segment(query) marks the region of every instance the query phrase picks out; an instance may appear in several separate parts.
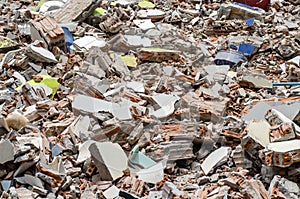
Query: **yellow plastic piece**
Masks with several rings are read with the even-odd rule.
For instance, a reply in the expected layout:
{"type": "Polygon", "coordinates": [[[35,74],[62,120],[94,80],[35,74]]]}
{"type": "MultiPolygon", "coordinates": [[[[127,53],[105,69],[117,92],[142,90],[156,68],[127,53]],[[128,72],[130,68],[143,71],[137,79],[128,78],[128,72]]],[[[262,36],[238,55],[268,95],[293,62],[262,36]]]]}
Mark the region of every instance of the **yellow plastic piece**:
{"type": "Polygon", "coordinates": [[[112,6],[116,6],[117,3],[118,2],[114,1],[109,4],[112,6]]]}
{"type": "MultiPolygon", "coordinates": [[[[52,89],[52,94],[50,98],[53,98],[59,86],[59,84],[57,80],[57,78],[54,78],[48,75],[39,75],[43,78],[42,81],[38,82],[37,82],[33,79],[26,82],[27,83],[31,86],[42,84],[46,85],[47,86],[52,89]]],[[[25,85],[25,83],[20,86],[16,88],[17,91],[22,89],[21,88],[25,85]]]]}
{"type": "Polygon", "coordinates": [[[136,67],[137,65],[136,57],[132,55],[128,55],[124,56],[119,56],[125,64],[129,67],[136,67]]]}
{"type": "Polygon", "coordinates": [[[107,12],[105,9],[101,8],[97,8],[93,11],[93,15],[96,16],[102,16],[106,15],[106,11],[107,12]]]}
{"type": "Polygon", "coordinates": [[[155,7],[155,3],[154,5],[153,3],[146,0],[143,0],[138,3],[138,4],[140,8],[154,8],[155,7]]]}
{"type": "Polygon", "coordinates": [[[45,2],[46,1],[40,1],[36,7],[34,7],[32,11],[36,12],[45,2]]]}

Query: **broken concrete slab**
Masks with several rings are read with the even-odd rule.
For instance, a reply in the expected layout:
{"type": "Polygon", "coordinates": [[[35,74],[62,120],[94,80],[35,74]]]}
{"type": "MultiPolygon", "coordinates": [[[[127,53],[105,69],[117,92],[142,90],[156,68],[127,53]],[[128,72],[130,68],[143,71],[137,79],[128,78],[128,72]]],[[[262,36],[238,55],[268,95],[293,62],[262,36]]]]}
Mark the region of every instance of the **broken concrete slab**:
{"type": "Polygon", "coordinates": [[[112,108],[112,103],[102,100],[95,98],[82,95],[76,95],[74,96],[74,100],[72,103],[72,107],[76,110],[88,112],[92,113],[103,112],[111,112],[112,108]]]}
{"type": "Polygon", "coordinates": [[[44,188],[43,183],[40,179],[34,176],[29,175],[25,174],[24,177],[18,177],[17,180],[18,181],[21,183],[25,183],[30,185],[32,186],[36,186],[40,188],[44,188]]]}
{"type": "Polygon", "coordinates": [[[30,30],[31,34],[30,35],[33,41],[38,40],[44,41],[47,46],[47,48],[52,49],[56,46],[57,46],[65,50],[66,46],[65,47],[66,44],[64,36],[64,32],[62,28],[61,29],[53,18],[49,16],[44,16],[46,17],[39,18],[30,22],[30,30]]]}
{"type": "Polygon", "coordinates": [[[298,99],[288,98],[283,98],[281,99],[277,98],[273,98],[275,99],[257,101],[253,101],[253,105],[250,104],[250,107],[246,107],[244,111],[245,112],[243,116],[242,117],[243,120],[247,121],[255,119],[256,120],[260,120],[264,119],[265,114],[269,109],[273,108],[277,110],[283,114],[288,118],[292,120],[296,118],[299,113],[299,109],[298,108],[300,104],[300,102],[298,99]]]}
{"type": "Polygon", "coordinates": [[[144,84],[140,82],[134,81],[132,82],[128,82],[126,85],[127,88],[131,89],[136,92],[139,93],[144,93],[145,91],[144,84]]]}
{"type": "Polygon", "coordinates": [[[54,19],[59,23],[66,23],[74,21],[75,22],[81,22],[85,20],[88,16],[92,14],[92,13],[97,7],[100,3],[102,1],[98,0],[97,1],[91,0],[86,1],[80,0],[70,0],[60,9],[54,14],[54,19]]]}

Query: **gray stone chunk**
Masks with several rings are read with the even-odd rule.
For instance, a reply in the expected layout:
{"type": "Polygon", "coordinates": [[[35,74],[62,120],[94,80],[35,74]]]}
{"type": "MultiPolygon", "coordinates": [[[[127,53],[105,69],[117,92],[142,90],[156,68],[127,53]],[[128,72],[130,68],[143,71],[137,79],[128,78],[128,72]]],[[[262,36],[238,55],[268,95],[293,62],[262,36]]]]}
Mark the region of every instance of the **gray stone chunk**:
{"type": "Polygon", "coordinates": [[[14,149],[13,145],[10,141],[4,140],[3,139],[0,143],[0,152],[1,150],[0,157],[0,164],[3,164],[9,161],[15,160],[14,159],[14,149]]]}

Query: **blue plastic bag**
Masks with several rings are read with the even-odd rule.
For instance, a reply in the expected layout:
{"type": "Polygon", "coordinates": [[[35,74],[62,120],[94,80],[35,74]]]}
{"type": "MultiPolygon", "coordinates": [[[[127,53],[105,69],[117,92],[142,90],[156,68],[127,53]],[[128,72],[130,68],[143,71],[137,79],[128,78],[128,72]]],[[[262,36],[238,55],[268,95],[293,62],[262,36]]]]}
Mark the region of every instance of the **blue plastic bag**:
{"type": "Polygon", "coordinates": [[[70,53],[70,47],[73,43],[74,42],[74,38],[73,38],[72,34],[67,27],[62,27],[62,28],[64,32],[64,37],[65,39],[68,52],[70,53]]]}

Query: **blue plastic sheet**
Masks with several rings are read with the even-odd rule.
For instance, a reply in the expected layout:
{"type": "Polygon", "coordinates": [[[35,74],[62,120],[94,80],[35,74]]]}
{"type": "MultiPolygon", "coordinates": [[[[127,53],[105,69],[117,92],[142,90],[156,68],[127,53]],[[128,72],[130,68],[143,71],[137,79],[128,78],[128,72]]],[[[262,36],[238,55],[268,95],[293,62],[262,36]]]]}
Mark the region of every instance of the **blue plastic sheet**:
{"type": "Polygon", "coordinates": [[[234,66],[239,63],[242,62],[246,61],[246,58],[242,55],[244,54],[234,52],[232,51],[219,51],[216,55],[215,59],[214,61],[216,65],[230,65],[231,67],[234,66]]]}
{"type": "Polygon", "coordinates": [[[239,52],[243,54],[251,56],[253,54],[254,54],[257,48],[256,46],[250,44],[242,43],[240,45],[239,43],[238,52],[239,52]]]}
{"type": "Polygon", "coordinates": [[[230,45],[230,48],[234,50],[237,50],[238,49],[237,46],[233,45],[230,45]]]}
{"type": "Polygon", "coordinates": [[[65,39],[68,52],[70,53],[70,46],[73,44],[74,40],[74,39],[71,33],[67,27],[62,27],[62,28],[64,32],[64,37],[65,39]]]}
{"type": "Polygon", "coordinates": [[[250,18],[244,21],[248,26],[248,27],[252,27],[254,23],[254,18],[250,18]]]}
{"type": "Polygon", "coordinates": [[[275,82],[271,84],[273,85],[271,86],[300,86],[300,82],[275,82]]]}

